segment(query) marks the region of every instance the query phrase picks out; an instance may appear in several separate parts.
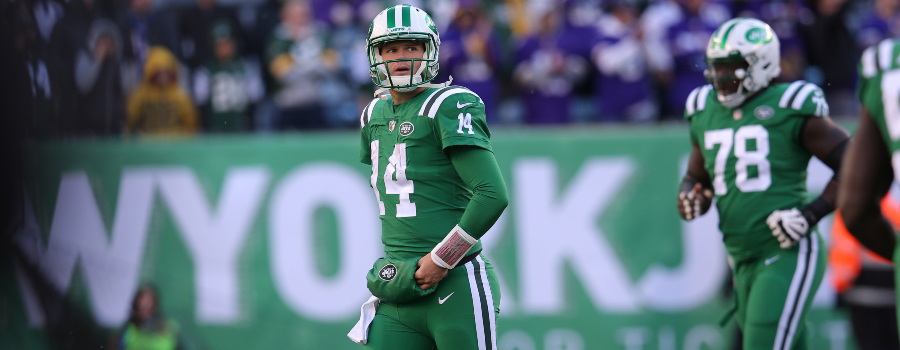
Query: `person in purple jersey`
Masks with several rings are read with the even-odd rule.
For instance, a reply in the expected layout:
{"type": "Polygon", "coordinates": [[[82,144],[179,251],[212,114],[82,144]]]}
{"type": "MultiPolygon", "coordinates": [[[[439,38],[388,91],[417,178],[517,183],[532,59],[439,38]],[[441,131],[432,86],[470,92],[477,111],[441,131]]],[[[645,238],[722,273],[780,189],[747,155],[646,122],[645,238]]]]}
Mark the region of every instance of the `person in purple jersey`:
{"type": "Polygon", "coordinates": [[[443,81],[452,75],[454,84],[465,87],[476,93],[484,102],[488,116],[494,116],[498,97],[498,83],[497,78],[500,65],[499,44],[497,38],[493,35],[492,24],[477,3],[463,1],[460,5],[454,20],[442,35],[441,68],[438,80],[443,81]]]}
{"type": "Polygon", "coordinates": [[[684,102],[692,89],[706,83],[703,73],[706,67],[704,59],[705,48],[709,38],[719,25],[728,19],[728,10],[714,3],[707,3],[703,0],[677,0],[682,15],[681,19],[669,28],[666,39],[674,63],[670,81],[668,85],[665,101],[666,108],[669,112],[680,114],[684,109],[684,102]]]}
{"type": "Polygon", "coordinates": [[[886,38],[896,37],[900,32],[900,16],[898,16],[898,8],[900,8],[900,3],[896,0],[875,0],[872,8],[866,10],[862,16],[862,23],[855,33],[855,38],[859,48],[863,49],[876,44],[886,38]]]}
{"type": "Polygon", "coordinates": [[[513,75],[525,105],[525,122],[529,124],[561,124],[570,121],[569,105],[573,87],[586,73],[587,63],[583,58],[571,52],[566,51],[563,47],[566,36],[563,31],[561,13],[556,9],[548,9],[540,16],[538,32],[524,39],[518,46],[516,54],[516,65],[513,75]]]}
{"type": "Polygon", "coordinates": [[[594,86],[595,101],[598,106],[598,121],[647,121],[657,116],[658,110],[652,95],[645,53],[641,44],[642,36],[637,21],[637,9],[627,0],[611,0],[607,8],[608,14],[600,18],[597,28],[598,35],[593,47],[591,59],[597,70],[594,86]]]}

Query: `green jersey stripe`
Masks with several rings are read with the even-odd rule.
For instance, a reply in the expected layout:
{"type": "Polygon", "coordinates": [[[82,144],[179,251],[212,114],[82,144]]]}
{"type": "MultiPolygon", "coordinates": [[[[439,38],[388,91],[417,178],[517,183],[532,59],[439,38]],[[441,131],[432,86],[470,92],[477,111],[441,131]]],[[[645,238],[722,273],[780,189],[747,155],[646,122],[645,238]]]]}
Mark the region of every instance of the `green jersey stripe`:
{"type": "Polygon", "coordinates": [[[789,86],[783,94],[779,102],[778,106],[781,108],[786,108],[789,106],[790,102],[796,93],[802,85],[806,83],[805,81],[799,80],[790,84],[789,86]]]}
{"type": "Polygon", "coordinates": [[[388,10],[388,12],[386,17],[387,19],[387,28],[390,29],[395,27],[395,8],[397,7],[393,7],[388,10]]]}
{"type": "Polygon", "coordinates": [[[871,46],[862,53],[861,58],[861,72],[864,78],[868,78],[872,77],[877,74],[878,70],[877,67],[876,48],[875,46],[871,46]]]}
{"type": "Polygon", "coordinates": [[[468,93],[474,95],[478,97],[475,93],[469,90],[464,88],[457,87],[446,91],[432,101],[433,104],[428,111],[428,117],[434,119],[441,105],[446,98],[452,95],[460,93],[468,93]]]}
{"type": "Polygon", "coordinates": [[[792,105],[791,103],[791,108],[795,110],[800,110],[804,103],[811,93],[817,89],[817,85],[810,83],[803,86],[797,94],[793,100],[792,105]]]}
{"type": "Polygon", "coordinates": [[[445,91],[450,89],[454,87],[446,87],[436,91],[430,95],[428,97],[424,102],[418,114],[418,115],[423,116],[425,115],[425,111],[429,109],[432,105],[434,101],[432,100],[437,96],[438,96],[445,91]]]}
{"type": "Polygon", "coordinates": [[[700,88],[699,93],[697,97],[697,110],[700,111],[704,110],[706,105],[707,100],[709,93],[712,88],[712,85],[708,84],[700,88]]]}
{"type": "Polygon", "coordinates": [[[698,87],[693,90],[688,97],[687,100],[685,108],[686,108],[687,115],[691,115],[695,113],[696,109],[696,101],[698,93],[699,93],[700,87],[698,87]]]}
{"type": "Polygon", "coordinates": [[[892,65],[892,59],[894,55],[894,43],[892,39],[884,39],[878,46],[878,66],[882,72],[883,71],[890,69],[892,65]]]}
{"type": "Polygon", "coordinates": [[[402,9],[402,20],[401,22],[404,27],[410,27],[411,25],[411,13],[410,15],[411,7],[409,6],[403,6],[402,9]]]}

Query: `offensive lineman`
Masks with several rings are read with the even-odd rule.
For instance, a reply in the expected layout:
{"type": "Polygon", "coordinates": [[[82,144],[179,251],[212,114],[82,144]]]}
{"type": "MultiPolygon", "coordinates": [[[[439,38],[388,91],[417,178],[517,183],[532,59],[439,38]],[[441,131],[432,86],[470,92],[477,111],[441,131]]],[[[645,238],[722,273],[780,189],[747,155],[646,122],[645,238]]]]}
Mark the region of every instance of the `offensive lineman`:
{"type": "MultiPolygon", "coordinates": [[[[898,64],[900,41],[893,39],[887,39],[863,51],[859,68],[860,78],[857,90],[862,106],[859,118],[859,125],[843,166],[842,175],[845,179],[840,186],[839,200],[841,211],[846,227],[863,245],[884,258],[896,261],[896,237],[892,226],[883,215],[879,203],[880,199],[886,194],[900,166],[900,100],[900,64],[898,64]]],[[[900,272],[895,268],[895,274],[900,272]]]]}
{"type": "Polygon", "coordinates": [[[707,212],[715,195],[726,250],[733,259],[737,323],[743,331],[743,349],[808,349],[809,345],[806,314],[824,273],[826,253],[821,237],[813,228],[820,219],[833,211],[836,203],[838,171],[842,154],[849,140],[848,133],[828,117],[829,109],[821,89],[812,83],[798,81],[788,84],[772,83],[780,73],[779,39],[769,25],[756,19],[736,18],[721,25],[712,36],[706,50],[707,78],[712,84],[696,88],[687,98],[685,116],[690,122],[690,136],[693,148],[678,198],[679,214],[687,221],[707,212]],[[819,199],[807,203],[806,180],[808,163],[813,154],[836,172],[819,199]]]}
{"type": "Polygon", "coordinates": [[[408,303],[381,302],[368,331],[367,349],[496,349],[496,315],[499,311],[500,293],[496,276],[490,263],[480,255],[481,244],[478,240],[495,222],[508,204],[507,190],[492,151],[483,103],[476,94],[462,87],[428,83],[437,76],[440,39],[431,17],[421,9],[407,5],[398,5],[386,9],[376,16],[369,30],[367,49],[373,83],[381,87],[361,115],[361,162],[372,165],[371,184],[378,202],[382,224],[382,239],[388,259],[419,259],[414,281],[422,290],[436,286],[434,292],[408,303]]]}

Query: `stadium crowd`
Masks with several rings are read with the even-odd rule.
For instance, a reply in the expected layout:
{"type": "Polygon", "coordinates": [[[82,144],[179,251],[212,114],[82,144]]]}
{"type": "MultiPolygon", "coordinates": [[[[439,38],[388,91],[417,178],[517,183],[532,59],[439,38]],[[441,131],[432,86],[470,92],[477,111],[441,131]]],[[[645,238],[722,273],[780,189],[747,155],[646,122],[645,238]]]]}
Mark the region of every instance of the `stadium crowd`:
{"type": "MultiPolygon", "coordinates": [[[[374,89],[364,48],[368,23],[388,2],[376,0],[283,0],[231,1],[226,5],[212,0],[1,0],[0,5],[4,93],[9,115],[20,116],[24,134],[43,139],[115,135],[336,129],[357,127],[360,110],[371,100],[374,89]]],[[[469,88],[484,99],[490,124],[556,124],[598,122],[649,122],[681,119],[685,99],[693,88],[704,83],[704,50],[714,29],[734,16],[756,17],[772,25],[781,40],[783,80],[805,79],[824,88],[834,116],[855,116],[856,63],[862,48],[898,34],[898,0],[459,0],[406,0],[433,13],[441,36],[440,75],[435,81],[442,82],[453,76],[453,84],[469,88]]]]}

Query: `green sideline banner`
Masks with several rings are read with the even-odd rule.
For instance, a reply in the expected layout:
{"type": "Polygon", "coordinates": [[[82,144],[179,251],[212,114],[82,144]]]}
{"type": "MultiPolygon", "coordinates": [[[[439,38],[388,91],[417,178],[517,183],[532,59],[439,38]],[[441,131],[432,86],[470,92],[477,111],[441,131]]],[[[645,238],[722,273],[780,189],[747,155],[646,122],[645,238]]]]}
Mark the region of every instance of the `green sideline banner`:
{"type": "MultiPolygon", "coordinates": [[[[153,283],[161,293],[162,312],[178,321],[189,349],[360,349],[345,336],[359,316],[359,307],[368,297],[364,275],[382,251],[377,205],[370,184],[370,166],[358,163],[359,137],[353,132],[259,136],[213,137],[173,140],[114,140],[32,144],[27,147],[24,224],[14,237],[14,254],[1,254],[0,286],[0,349],[99,348],[126,321],[134,291],[143,283],[153,283]]],[[[483,241],[486,255],[499,273],[502,295],[497,347],[505,350],[578,349],[730,349],[735,325],[733,321],[723,328],[717,324],[733,302],[724,288],[731,282],[714,211],[690,223],[681,222],[675,209],[675,195],[690,147],[685,127],[496,129],[493,140],[495,153],[510,192],[511,204],[483,241]]],[[[811,315],[811,333],[816,350],[853,348],[846,318],[829,305],[833,294],[825,283],[811,315]]],[[[811,164],[810,187],[823,186],[831,175],[811,164]]]]}

